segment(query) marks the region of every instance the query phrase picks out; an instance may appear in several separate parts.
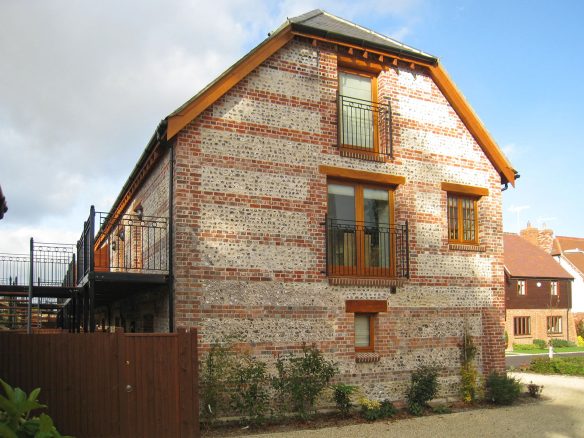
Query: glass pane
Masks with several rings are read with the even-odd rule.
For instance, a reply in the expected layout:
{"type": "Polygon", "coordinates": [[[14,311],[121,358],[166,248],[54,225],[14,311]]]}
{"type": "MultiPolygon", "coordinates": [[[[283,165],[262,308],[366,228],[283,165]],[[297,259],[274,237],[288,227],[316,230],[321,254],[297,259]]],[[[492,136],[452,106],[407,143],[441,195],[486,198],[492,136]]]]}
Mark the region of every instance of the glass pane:
{"type": "Polygon", "coordinates": [[[334,274],[352,274],[352,269],[344,269],[341,267],[354,267],[357,263],[357,254],[355,234],[355,190],[353,186],[342,185],[338,184],[328,184],[328,197],[329,237],[329,260],[334,274]]]}
{"type": "Polygon", "coordinates": [[[372,93],[371,78],[341,72],[339,75],[339,92],[341,96],[341,115],[340,119],[341,129],[341,144],[356,146],[373,150],[374,144],[373,113],[371,103],[372,93]]]}
{"type": "Polygon", "coordinates": [[[389,268],[390,253],[389,214],[389,195],[387,190],[364,188],[363,192],[364,214],[364,262],[366,267],[389,268]]]}
{"type": "Polygon", "coordinates": [[[458,240],[458,205],[457,198],[448,195],[448,232],[449,240],[458,240]]]}
{"type": "Polygon", "coordinates": [[[370,347],[370,315],[355,314],[355,347],[370,347]]]}
{"type": "Polygon", "coordinates": [[[463,225],[464,234],[463,239],[465,241],[475,241],[475,200],[467,198],[461,198],[462,203],[463,225]]]}

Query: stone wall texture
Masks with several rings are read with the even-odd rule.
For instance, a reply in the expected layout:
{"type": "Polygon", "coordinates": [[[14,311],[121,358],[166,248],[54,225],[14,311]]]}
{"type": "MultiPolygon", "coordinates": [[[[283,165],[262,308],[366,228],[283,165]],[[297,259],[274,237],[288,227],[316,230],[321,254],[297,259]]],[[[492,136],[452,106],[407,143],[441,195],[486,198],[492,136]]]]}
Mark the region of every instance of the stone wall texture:
{"type": "Polygon", "coordinates": [[[504,368],[504,305],[500,176],[427,73],[401,64],[378,75],[378,101],[390,100],[393,111],[394,158],[384,163],[342,156],[337,146],[337,49],[332,45],[295,39],[278,51],[180,132],[175,142],[174,253],[176,327],[198,327],[203,353],[212,343],[231,337],[250,346],[253,354],[270,361],[280,354],[300,351],[303,343],[315,343],[328,357],[340,363],[340,380],[358,384],[372,397],[402,400],[411,371],[423,363],[441,367],[442,396],[456,396],[460,362],[460,345],[466,330],[479,346],[478,366],[484,373],[504,368]],[[320,165],[406,177],[406,182],[394,190],[395,223],[410,223],[410,278],[392,293],[391,287],[364,284],[330,285],[326,274],[324,217],[327,211],[327,176],[319,172],[320,165]],[[448,246],[446,204],[447,193],[441,190],[442,181],[488,188],[490,193],[477,203],[481,251],[454,250],[448,246]],[[358,363],[354,345],[354,314],[345,311],[345,300],[386,300],[388,311],[375,314],[377,363],[358,363]]]}

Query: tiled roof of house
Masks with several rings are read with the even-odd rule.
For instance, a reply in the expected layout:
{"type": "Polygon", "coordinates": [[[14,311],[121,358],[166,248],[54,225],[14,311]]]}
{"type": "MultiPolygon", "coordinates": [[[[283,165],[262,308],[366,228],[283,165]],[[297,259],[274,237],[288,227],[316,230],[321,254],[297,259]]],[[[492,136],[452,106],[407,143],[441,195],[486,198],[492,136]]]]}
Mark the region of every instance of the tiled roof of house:
{"type": "Polygon", "coordinates": [[[584,238],[569,237],[563,236],[555,236],[552,252],[553,255],[562,255],[567,259],[584,275],[584,238]]]}
{"type": "Polygon", "coordinates": [[[573,277],[560,266],[547,252],[516,234],[508,233],[504,233],[504,264],[507,271],[512,277],[529,278],[545,278],[572,279],[573,277]]]}

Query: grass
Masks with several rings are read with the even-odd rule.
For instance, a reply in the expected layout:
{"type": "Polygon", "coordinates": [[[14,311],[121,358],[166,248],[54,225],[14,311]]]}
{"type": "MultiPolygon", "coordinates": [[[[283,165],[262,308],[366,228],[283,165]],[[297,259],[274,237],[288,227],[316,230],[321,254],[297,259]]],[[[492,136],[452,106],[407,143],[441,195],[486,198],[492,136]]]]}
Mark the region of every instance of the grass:
{"type": "MultiPolygon", "coordinates": [[[[533,349],[525,350],[519,350],[505,353],[509,355],[524,354],[546,354],[550,351],[547,349],[537,349],[533,349]]],[[[554,353],[580,352],[584,352],[584,347],[559,347],[554,349],[554,353]]]]}
{"type": "Polygon", "coordinates": [[[527,371],[543,374],[558,374],[578,376],[584,376],[584,357],[558,357],[553,359],[541,358],[534,359],[527,368],[527,371]]]}

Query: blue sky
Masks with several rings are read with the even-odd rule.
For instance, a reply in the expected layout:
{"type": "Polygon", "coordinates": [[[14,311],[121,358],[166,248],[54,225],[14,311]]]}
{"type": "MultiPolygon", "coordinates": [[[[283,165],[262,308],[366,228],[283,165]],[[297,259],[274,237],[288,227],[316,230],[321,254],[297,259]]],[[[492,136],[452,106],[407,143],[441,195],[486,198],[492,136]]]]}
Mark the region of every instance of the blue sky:
{"type": "Polygon", "coordinates": [[[5,0],[0,3],[0,55],[4,62],[0,72],[0,181],[10,209],[0,224],[0,252],[25,252],[30,235],[41,241],[76,242],[91,204],[103,212],[110,207],[159,121],[258,43],[289,16],[320,8],[437,56],[522,177],[504,195],[504,230],[516,231],[529,220],[535,225],[547,224],[558,235],[584,236],[579,217],[583,215],[581,166],[584,161],[584,141],[580,133],[584,87],[581,77],[583,62],[578,50],[583,36],[584,3],[577,1],[549,2],[545,1],[329,0],[219,0],[211,3],[181,0],[154,1],[128,0],[77,1],[5,0]]]}

